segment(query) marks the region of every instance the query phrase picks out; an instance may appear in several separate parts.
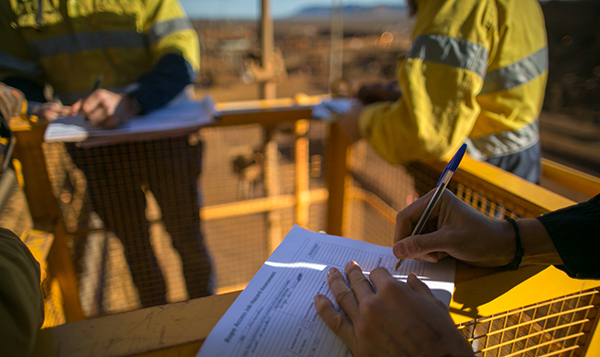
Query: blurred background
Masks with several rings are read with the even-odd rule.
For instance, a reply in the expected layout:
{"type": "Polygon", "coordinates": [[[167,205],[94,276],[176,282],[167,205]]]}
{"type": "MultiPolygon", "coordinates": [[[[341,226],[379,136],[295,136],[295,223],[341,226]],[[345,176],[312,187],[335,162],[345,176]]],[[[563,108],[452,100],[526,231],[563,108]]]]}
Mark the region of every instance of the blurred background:
{"type": "MultiPolygon", "coordinates": [[[[290,97],[300,92],[310,95],[328,93],[332,82],[332,72],[341,75],[350,92],[363,83],[395,79],[394,71],[397,58],[409,49],[413,20],[408,15],[406,2],[402,0],[365,0],[321,2],[306,0],[300,1],[270,0],[277,68],[270,76],[277,84],[276,97],[290,97]]],[[[541,124],[544,157],[596,176],[600,176],[600,1],[540,1],[546,19],[550,56],[549,78],[541,124]]],[[[259,99],[261,94],[257,82],[263,79],[257,69],[260,65],[261,1],[233,0],[204,1],[196,0],[182,0],[182,4],[198,32],[201,43],[202,69],[196,86],[198,94],[209,93],[218,101],[259,99]]]]}
{"type": "MultiPolygon", "coordinates": [[[[355,0],[351,1],[281,0],[180,0],[200,38],[201,70],[193,88],[198,98],[209,95],[218,103],[233,108],[231,102],[328,94],[349,97],[363,84],[395,80],[396,61],[410,49],[413,23],[404,0],[355,0]]],[[[327,203],[332,188],[327,179],[326,150],[334,140],[328,123],[303,117],[280,117],[277,122],[240,121],[234,125],[205,126],[189,140],[204,143],[201,182],[203,207],[200,212],[204,237],[214,263],[217,295],[243,289],[295,222],[313,231],[326,230],[330,212],[327,203]]],[[[64,231],[53,234],[64,239],[65,256],[48,264],[50,268],[72,263],[70,301],[63,285],[61,293],[55,278],[60,274],[51,271],[43,280],[47,326],[142,308],[139,293],[132,281],[120,238],[103,227],[88,198],[86,180],[59,145],[38,142],[22,148],[21,158],[36,169],[48,169],[29,175],[45,179],[45,186],[29,187],[31,218],[24,193],[19,191],[0,217],[0,224],[24,236],[43,214],[36,214],[34,205],[54,212],[64,224],[64,231]],[[62,307],[78,304],[78,318],[66,317],[62,307]]],[[[540,1],[546,20],[550,58],[548,84],[540,122],[543,157],[596,177],[600,177],[600,1],[540,1]]],[[[417,194],[427,191],[436,184],[440,172],[422,165],[405,167],[388,164],[362,140],[353,145],[347,164],[351,182],[344,189],[348,198],[343,204],[343,236],[389,246],[394,235],[395,213],[408,205],[417,194]]],[[[506,184],[462,180],[456,176],[454,191],[482,212],[495,217],[534,217],[546,211],[525,199],[504,192],[506,184]]],[[[168,303],[188,299],[181,260],[170,239],[154,196],[148,191],[145,206],[155,254],[166,282],[168,303]]],[[[543,178],[541,186],[549,190],[542,197],[553,197],[553,191],[577,203],[591,196],[543,178]]],[[[535,306],[530,313],[516,312],[515,324],[540,313],[535,306]]],[[[47,256],[52,242],[46,234],[39,239],[45,244],[40,250],[47,256]]],[[[559,310],[567,310],[588,302],[577,298],[571,307],[561,301],[559,310]]],[[[143,144],[132,144],[131,150],[149,151],[143,144]]],[[[596,301],[594,311],[600,311],[600,302],[596,301]]],[[[546,337],[551,341],[557,333],[553,332],[546,337]]],[[[172,183],[162,182],[167,191],[172,183]]],[[[164,154],[162,147],[151,150],[164,154]]]]}

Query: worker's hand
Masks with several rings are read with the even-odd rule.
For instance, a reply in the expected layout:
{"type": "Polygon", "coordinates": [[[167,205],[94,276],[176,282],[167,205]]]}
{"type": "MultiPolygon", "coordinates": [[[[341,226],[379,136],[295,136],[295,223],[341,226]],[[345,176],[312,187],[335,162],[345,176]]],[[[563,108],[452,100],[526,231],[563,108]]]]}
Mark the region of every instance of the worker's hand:
{"type": "Polygon", "coordinates": [[[359,121],[360,115],[364,107],[362,104],[354,104],[348,112],[340,116],[336,123],[342,128],[342,130],[350,140],[352,144],[353,143],[359,140],[361,137],[359,129],[359,121]]]}
{"type": "Polygon", "coordinates": [[[71,115],[71,107],[67,106],[63,106],[62,104],[55,102],[46,102],[42,103],[31,110],[31,114],[37,116],[41,120],[52,121],[60,117],[67,116],[71,115]]]}
{"type": "Polygon", "coordinates": [[[120,94],[102,89],[98,89],[91,93],[87,98],[78,100],[72,107],[73,114],[80,113],[91,121],[93,125],[104,127],[116,127],[123,124],[138,113],[130,98],[124,94],[120,94]]]}
{"type": "Polygon", "coordinates": [[[391,81],[393,82],[370,84],[368,84],[361,86],[356,95],[356,98],[366,105],[377,102],[382,101],[395,101],[399,99],[402,95],[399,87],[396,81],[391,81]]]}
{"type": "Polygon", "coordinates": [[[410,236],[422,214],[433,195],[434,189],[426,195],[413,203],[397,214],[393,252],[397,258],[412,259],[429,262],[436,262],[440,259],[449,255],[470,264],[483,267],[497,267],[509,264],[514,257],[516,249],[516,242],[515,233],[509,222],[489,218],[480,213],[447,190],[443,193],[442,197],[433,211],[420,235],[410,236]]]}
{"type": "Polygon", "coordinates": [[[375,292],[359,267],[354,261],[345,266],[345,273],[350,283],[349,288],[341,274],[335,267],[329,270],[327,279],[332,292],[337,302],[348,317],[336,310],[329,299],[323,295],[317,295],[314,300],[317,311],[326,324],[349,346],[355,356],[409,356],[414,357],[468,356],[474,355],[467,341],[461,336],[449,315],[447,307],[434,297],[430,289],[413,274],[409,275],[407,283],[398,282],[386,269],[378,268],[369,273],[375,292]]]}
{"type": "MultiPolygon", "coordinates": [[[[420,235],[410,236],[413,230],[434,193],[434,189],[425,196],[416,201],[397,214],[393,252],[397,258],[434,262],[449,255],[469,264],[482,267],[501,267],[513,262],[516,250],[516,234],[511,224],[506,221],[489,218],[458,198],[446,189],[420,235]]],[[[536,219],[522,219],[517,222],[520,231],[521,243],[524,253],[522,263],[531,264],[546,264],[563,265],[562,260],[544,226],[536,219]]]]}

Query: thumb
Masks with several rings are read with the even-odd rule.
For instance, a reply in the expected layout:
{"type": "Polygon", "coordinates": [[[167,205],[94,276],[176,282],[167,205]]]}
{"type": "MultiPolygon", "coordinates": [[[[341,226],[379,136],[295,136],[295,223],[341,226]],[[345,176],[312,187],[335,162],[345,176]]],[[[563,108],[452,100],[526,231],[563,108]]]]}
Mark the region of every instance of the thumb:
{"type": "Polygon", "coordinates": [[[419,260],[422,260],[429,262],[437,262],[438,254],[431,254],[429,253],[442,252],[447,252],[448,245],[448,241],[444,236],[443,232],[439,230],[434,232],[420,235],[411,236],[403,239],[395,243],[393,247],[393,253],[397,258],[408,259],[412,259],[423,258],[419,260]]]}

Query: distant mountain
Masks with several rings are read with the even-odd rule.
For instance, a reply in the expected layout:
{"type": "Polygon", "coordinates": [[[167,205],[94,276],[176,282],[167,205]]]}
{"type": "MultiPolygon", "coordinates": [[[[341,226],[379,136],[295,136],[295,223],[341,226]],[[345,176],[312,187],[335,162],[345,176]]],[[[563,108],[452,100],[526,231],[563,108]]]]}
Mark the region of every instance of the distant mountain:
{"type": "MultiPolygon", "coordinates": [[[[405,16],[408,10],[406,6],[381,5],[369,7],[368,6],[350,5],[345,5],[343,11],[344,18],[387,18],[392,17],[405,16]]],[[[293,19],[307,19],[330,18],[332,13],[331,6],[311,6],[303,9],[291,17],[293,19]]]]}

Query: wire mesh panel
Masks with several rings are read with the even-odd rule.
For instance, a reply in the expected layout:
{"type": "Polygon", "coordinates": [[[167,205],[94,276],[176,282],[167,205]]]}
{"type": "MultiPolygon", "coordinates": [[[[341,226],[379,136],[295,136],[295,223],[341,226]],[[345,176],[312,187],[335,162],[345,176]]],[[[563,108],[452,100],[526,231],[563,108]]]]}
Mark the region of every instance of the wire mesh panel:
{"type": "MultiPolygon", "coordinates": [[[[501,190],[496,189],[489,184],[462,174],[459,169],[448,186],[448,189],[482,213],[486,215],[500,219],[507,217],[513,217],[532,218],[544,213],[537,209],[535,210],[512,197],[501,190]]],[[[442,172],[426,164],[415,162],[407,166],[407,169],[414,178],[414,187],[418,195],[423,195],[435,187],[441,173],[442,172]]]]}
{"type": "Polygon", "coordinates": [[[277,130],[266,130],[258,125],[202,129],[202,136],[206,146],[204,172],[202,176],[202,185],[205,193],[204,208],[224,218],[208,219],[204,222],[206,231],[207,243],[214,258],[217,280],[217,293],[242,289],[257,271],[270,253],[270,236],[275,235],[279,241],[294,222],[293,209],[267,209],[266,199],[293,192],[294,182],[293,157],[281,153],[289,153],[289,145],[282,134],[277,130]],[[274,173],[266,169],[269,165],[277,167],[274,173]],[[270,146],[274,152],[268,152],[270,146]]]}
{"type": "Polygon", "coordinates": [[[359,240],[362,240],[374,244],[392,247],[394,234],[395,224],[389,219],[384,216],[371,204],[366,201],[358,200],[354,200],[349,207],[348,217],[345,232],[345,236],[359,240]]]}
{"type": "Polygon", "coordinates": [[[81,148],[73,144],[61,145],[46,145],[45,153],[55,194],[58,198],[67,228],[72,237],[74,258],[77,262],[81,302],[87,317],[151,306],[184,299],[209,295],[213,290],[213,276],[209,254],[205,246],[200,227],[199,210],[200,196],[196,186],[201,167],[202,147],[201,142],[185,137],[179,137],[142,142],[118,144],[92,148],[81,148]]]}
{"type": "MultiPolygon", "coordinates": [[[[600,305],[600,295],[597,290],[590,290],[491,316],[481,318],[461,324],[459,328],[472,345],[478,356],[583,356],[597,322],[600,305]]],[[[441,172],[430,166],[419,163],[410,164],[406,170],[389,164],[378,158],[372,148],[355,146],[351,160],[351,175],[353,179],[349,195],[349,205],[345,214],[345,235],[377,244],[391,246],[394,234],[395,214],[417,196],[423,195],[434,188],[441,172]],[[401,197],[400,202],[393,197],[401,197]]],[[[481,183],[459,175],[451,183],[449,189],[459,197],[482,213],[498,219],[506,217],[534,217],[540,214],[508,195],[502,195],[481,183]]]]}
{"type": "MultiPolygon", "coordinates": [[[[70,144],[44,144],[44,151],[54,194],[57,198],[71,240],[73,256],[78,270],[79,293],[86,316],[98,316],[202,296],[212,292],[224,292],[243,288],[296,221],[295,205],[297,201],[295,136],[293,124],[285,123],[276,127],[264,128],[259,125],[207,128],[192,136],[85,148],[70,144]],[[199,216],[203,217],[201,232],[199,216]]],[[[324,144],[327,134],[327,125],[316,123],[308,132],[309,143],[303,156],[308,159],[308,189],[324,189],[324,144]]],[[[307,204],[308,227],[315,230],[324,230],[326,219],[324,197],[320,191],[319,201],[307,204]]]]}
{"type": "Polygon", "coordinates": [[[380,245],[392,246],[394,234],[396,212],[402,209],[412,202],[416,196],[413,176],[402,166],[389,164],[377,154],[378,153],[364,141],[360,141],[353,146],[352,155],[350,159],[350,173],[352,180],[349,203],[345,219],[344,235],[357,239],[380,245]]]}
{"type": "Polygon", "coordinates": [[[268,256],[266,236],[266,229],[267,215],[263,213],[212,220],[204,223],[207,240],[213,259],[217,276],[217,282],[218,292],[237,290],[242,289],[257,271],[268,256]]]}
{"type": "Polygon", "coordinates": [[[485,357],[494,356],[585,356],[585,347],[591,337],[591,333],[597,322],[600,305],[600,296],[597,290],[586,291],[562,297],[498,314],[473,320],[459,325],[459,330],[470,342],[477,356],[485,357]]]}
{"type": "Polygon", "coordinates": [[[387,162],[370,146],[363,140],[354,145],[350,162],[350,168],[353,181],[362,188],[367,191],[371,192],[384,201],[388,205],[396,210],[400,210],[410,204],[414,198],[416,193],[415,187],[417,183],[415,178],[410,174],[405,167],[398,165],[392,165],[387,162]]]}

